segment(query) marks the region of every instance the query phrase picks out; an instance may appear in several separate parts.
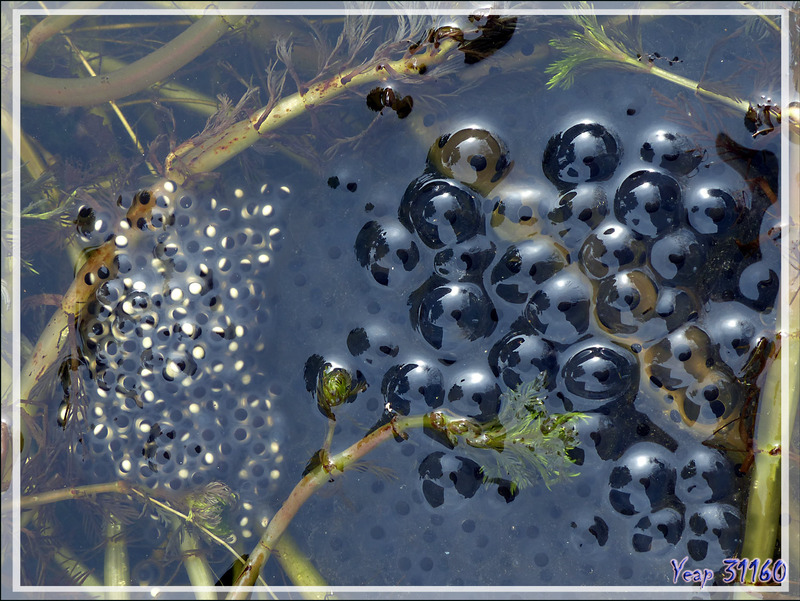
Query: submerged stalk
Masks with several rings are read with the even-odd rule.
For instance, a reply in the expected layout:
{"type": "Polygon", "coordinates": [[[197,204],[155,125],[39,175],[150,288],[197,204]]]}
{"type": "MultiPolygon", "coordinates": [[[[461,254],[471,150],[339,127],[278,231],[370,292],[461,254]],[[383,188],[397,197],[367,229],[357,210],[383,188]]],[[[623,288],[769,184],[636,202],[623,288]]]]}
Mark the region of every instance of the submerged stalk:
{"type": "MultiPolygon", "coordinates": [[[[106,542],[104,576],[105,587],[123,587],[130,586],[130,570],[127,546],[122,524],[112,514],[106,518],[106,542]]],[[[116,590],[107,594],[107,599],[130,599],[128,591],[116,590]]]]}
{"type": "MultiPolygon", "coordinates": [[[[118,99],[140,91],[168,77],[200,55],[245,17],[208,15],[202,18],[172,40],[146,57],[114,72],[91,78],[54,78],[23,71],[20,77],[20,92],[22,100],[50,106],[91,106],[118,99]]],[[[252,2],[236,3],[238,9],[252,7],[252,2]]]]}
{"type": "Polygon", "coordinates": [[[211,172],[257,142],[261,137],[297,117],[305,114],[306,109],[326,103],[352,88],[356,88],[364,84],[385,80],[394,75],[417,75],[423,65],[428,69],[445,61],[459,44],[454,40],[444,40],[437,49],[432,49],[423,57],[418,55],[386,63],[379,63],[365,71],[341,72],[327,80],[315,84],[306,91],[293,94],[278,101],[271,109],[265,107],[257,111],[249,118],[241,121],[196,146],[191,140],[170,154],[165,162],[166,176],[180,184],[190,175],[211,172]]]}
{"type": "Polygon", "coordinates": [[[246,599],[260,572],[282,535],[297,512],[313,493],[332,478],[338,476],[354,463],[385,442],[403,434],[407,429],[423,427],[427,415],[418,416],[400,417],[374,431],[344,451],[331,457],[329,465],[321,465],[310,472],[300,481],[270,522],[256,547],[251,553],[242,573],[235,583],[234,587],[228,595],[227,599],[246,599]]]}

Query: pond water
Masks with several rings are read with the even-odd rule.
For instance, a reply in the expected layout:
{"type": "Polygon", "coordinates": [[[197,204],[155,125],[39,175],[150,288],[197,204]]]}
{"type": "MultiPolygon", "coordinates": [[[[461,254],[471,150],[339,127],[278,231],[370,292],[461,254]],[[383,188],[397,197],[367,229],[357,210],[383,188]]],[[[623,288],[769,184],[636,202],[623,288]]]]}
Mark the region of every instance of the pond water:
{"type": "MultiPolygon", "coordinates": [[[[347,371],[367,387],[335,410],[334,453],[392,417],[445,410],[485,423],[508,403],[507,391],[546,375],[540,395],[549,414],[580,412],[571,476],[546,483],[535,473],[525,487],[503,462],[462,443],[453,448],[430,431],[410,430],[406,441],[388,442],[309,500],[287,530],[330,585],[556,586],[673,585],[675,573],[669,560],[688,558],[684,568],[719,570],[741,547],[747,486],[747,434],[775,329],[779,280],[779,133],[758,135],[742,113],[647,73],[590,63],[567,89],[548,89],[545,68],[561,56],[548,42],[570,31],[566,17],[528,15],[500,22],[478,21],[491,50],[459,53],[445,66],[354,90],[296,120],[273,139],[283,152],[261,156],[253,151],[221,168],[217,177],[143,195],[146,183],[114,189],[120,206],[78,199],[69,208],[83,249],[116,239],[115,273],[96,273],[104,283],[90,296],[76,328],[81,365],[62,378],[67,400],[80,399],[80,412],[62,429],[55,410],[63,389],[55,388],[46,424],[54,450],[44,488],[124,480],[167,501],[215,481],[227,483],[240,497],[229,524],[239,552],[248,553],[324,441],[329,418],[317,405],[324,364],[347,371]],[[115,224],[138,203],[156,205],[128,240],[115,224]]],[[[600,17],[611,32],[638,31],[640,60],[724,95],[779,104],[779,37],[756,16],[644,16],[627,31],[624,18],[600,17]]],[[[134,585],[187,585],[167,519],[132,503],[124,509],[134,585]]],[[[52,506],[47,520],[90,568],[103,570],[102,534],[84,526],[97,505],[52,506]]],[[[64,292],[72,269],[38,252],[36,223],[22,230],[24,255],[40,272],[23,276],[24,295],[64,292]]],[[[249,78],[264,48],[245,37],[210,66],[236,93],[231,72],[249,78]]],[[[50,137],[40,124],[59,109],[23,107],[22,127],[45,145],[50,137]]],[[[365,56],[395,33],[396,18],[375,16],[365,56]]],[[[221,92],[206,74],[193,69],[181,81],[212,94],[221,92]]],[[[177,142],[197,131],[197,123],[175,108],[177,142]]],[[[231,565],[230,554],[211,544],[208,557],[219,576],[231,565]]],[[[30,545],[23,549],[24,572],[35,583],[40,554],[30,545]]],[[[69,131],[97,124],[83,113],[63,112],[69,131]]],[[[26,336],[35,341],[48,313],[35,308],[26,336]]],[[[263,574],[271,585],[288,583],[274,559],[263,574]]],[[[82,151],[62,145],[62,164],[76,166],[82,151]]],[[[341,23],[310,19],[322,31],[337,32],[341,23]]],[[[51,569],[39,584],[63,584],[63,576],[51,569]]],[[[451,24],[447,18],[430,18],[419,31],[451,24]]],[[[462,17],[454,25],[476,28],[462,17]]],[[[285,94],[295,91],[289,74],[285,94]]]]}

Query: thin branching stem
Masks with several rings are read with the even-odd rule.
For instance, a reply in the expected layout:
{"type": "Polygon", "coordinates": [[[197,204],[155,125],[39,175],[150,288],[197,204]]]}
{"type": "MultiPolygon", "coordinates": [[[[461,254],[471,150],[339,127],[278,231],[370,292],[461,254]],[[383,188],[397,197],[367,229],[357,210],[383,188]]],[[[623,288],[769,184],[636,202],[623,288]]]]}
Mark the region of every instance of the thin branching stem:
{"type": "Polygon", "coordinates": [[[273,106],[258,110],[252,116],[237,123],[197,145],[191,140],[171,153],[165,163],[167,177],[181,184],[189,175],[211,172],[257,142],[263,136],[293,119],[305,114],[307,109],[324,104],[337,97],[346,91],[367,84],[385,80],[394,75],[413,75],[418,73],[422,63],[429,69],[445,61],[458,46],[456,40],[444,40],[437,49],[432,47],[424,57],[416,56],[378,64],[366,70],[358,69],[354,72],[342,72],[324,81],[316,83],[303,93],[299,92],[281,99],[273,106]]]}
{"type": "Polygon", "coordinates": [[[350,447],[331,458],[328,464],[319,466],[307,474],[296,486],[286,501],[272,519],[257,545],[250,555],[244,569],[227,598],[232,599],[246,599],[260,572],[287,527],[298,511],[314,492],[331,479],[341,474],[350,466],[387,441],[403,435],[407,429],[423,427],[427,418],[426,414],[417,416],[399,417],[372,432],[350,447]]]}

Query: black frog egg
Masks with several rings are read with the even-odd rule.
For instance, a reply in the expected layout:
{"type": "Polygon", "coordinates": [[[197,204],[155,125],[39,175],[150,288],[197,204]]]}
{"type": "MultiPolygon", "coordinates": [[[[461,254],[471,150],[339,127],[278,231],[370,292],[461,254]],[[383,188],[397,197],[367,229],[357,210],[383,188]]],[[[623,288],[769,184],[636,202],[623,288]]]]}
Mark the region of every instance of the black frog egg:
{"type": "Polygon", "coordinates": [[[655,171],[641,170],[633,173],[626,178],[617,190],[614,201],[614,212],[617,219],[637,233],[646,237],[655,237],[672,229],[680,223],[682,206],[680,186],[672,177],[655,171]]]}
{"type": "Polygon", "coordinates": [[[383,222],[371,221],[364,225],[357,236],[354,247],[356,257],[362,267],[367,268],[376,282],[384,286],[397,284],[401,286],[410,279],[409,275],[419,263],[419,250],[408,231],[397,222],[392,220],[388,220],[383,222]]]}
{"type": "Polygon", "coordinates": [[[539,285],[563,269],[569,262],[566,249],[545,236],[538,236],[534,238],[510,245],[494,267],[491,274],[491,283],[499,297],[508,302],[518,304],[526,303],[530,295],[538,289],[539,285]]]}
{"type": "Polygon", "coordinates": [[[635,516],[648,515],[666,508],[677,508],[681,506],[675,495],[677,477],[674,454],[661,445],[649,442],[639,442],[630,447],[616,463],[609,476],[609,503],[614,510],[624,516],[635,516]]]}
{"type": "Polygon", "coordinates": [[[549,226],[548,230],[559,236],[568,248],[579,248],[586,236],[602,222],[609,212],[608,203],[605,191],[599,186],[588,184],[578,186],[574,189],[565,192],[559,196],[554,206],[546,205],[542,208],[546,211],[545,219],[549,226]]]}
{"type": "Polygon", "coordinates": [[[610,332],[618,336],[637,333],[642,325],[656,316],[656,307],[658,295],[657,287],[650,277],[642,270],[630,270],[609,276],[600,281],[597,288],[597,295],[595,303],[595,309],[599,322],[610,332]]]}
{"type": "Polygon", "coordinates": [[[639,376],[639,366],[634,354],[622,347],[598,338],[592,339],[574,344],[561,353],[559,364],[563,365],[559,377],[559,396],[562,400],[567,411],[593,411],[615,401],[632,401],[638,390],[639,376]]]}
{"type": "Polygon", "coordinates": [[[481,205],[482,200],[470,189],[451,180],[433,178],[429,175],[423,175],[409,185],[402,199],[398,212],[399,221],[411,232],[415,232],[426,246],[435,249],[440,249],[448,245],[464,242],[485,233],[485,220],[481,205]]]}
{"type": "Polygon", "coordinates": [[[550,386],[554,385],[553,376],[556,370],[556,355],[552,344],[532,332],[525,332],[511,331],[498,341],[489,352],[488,362],[494,376],[501,379],[505,386],[511,389],[515,389],[523,383],[532,381],[541,373],[547,374],[546,385],[550,386]]]}
{"type": "Polygon", "coordinates": [[[546,339],[558,345],[569,344],[588,329],[593,295],[592,287],[582,274],[574,269],[564,269],[543,283],[539,289],[533,294],[524,311],[524,316],[533,328],[546,339]]]}
{"type": "Polygon", "coordinates": [[[649,136],[640,149],[640,158],[644,161],[677,175],[687,175],[696,169],[702,161],[704,156],[704,151],[694,144],[685,135],[659,130],[649,136]]]}
{"type": "Polygon", "coordinates": [[[735,506],[723,503],[709,503],[697,506],[692,513],[687,512],[686,528],[687,548],[690,559],[686,567],[693,567],[699,565],[721,565],[724,559],[732,557],[739,547],[741,540],[741,513],[735,506]]]}
{"type": "Polygon", "coordinates": [[[725,234],[736,221],[741,213],[742,209],[737,203],[732,194],[725,190],[713,187],[693,187],[685,197],[684,204],[686,218],[689,224],[699,235],[714,235],[725,234]]]}
{"type": "Polygon", "coordinates": [[[542,160],[542,166],[545,176],[560,190],[569,189],[581,183],[605,181],[611,177],[619,164],[622,153],[622,149],[616,137],[602,125],[595,123],[579,123],[554,136],[548,141],[542,160]]]}
{"type": "Polygon", "coordinates": [[[490,224],[496,234],[502,239],[513,242],[519,241],[536,236],[541,231],[542,225],[539,213],[539,207],[549,202],[548,198],[554,195],[552,187],[546,182],[528,181],[527,179],[523,182],[506,180],[496,187],[488,197],[493,204],[493,208],[490,218],[490,224]]]}
{"type": "Polygon", "coordinates": [[[464,344],[489,336],[497,326],[498,315],[491,301],[482,286],[471,282],[452,282],[434,275],[411,295],[409,299],[411,324],[433,348],[457,357],[459,350],[463,350],[464,344]]]}
{"type": "Polygon", "coordinates": [[[415,360],[391,367],[385,374],[382,382],[381,389],[388,411],[406,416],[412,411],[424,411],[430,408],[438,408],[444,403],[445,393],[441,371],[435,366],[423,360],[415,360]]]}
{"type": "Polygon", "coordinates": [[[661,282],[680,285],[689,285],[696,280],[703,270],[706,260],[705,248],[688,228],[680,228],[663,236],[653,244],[650,255],[650,263],[654,272],[659,278],[661,282]]]}
{"type": "Polygon", "coordinates": [[[488,194],[513,168],[513,162],[503,141],[490,132],[479,128],[465,128],[454,133],[441,136],[432,146],[427,157],[428,168],[442,175],[446,178],[457,180],[484,195],[488,194]]]}
{"type": "Polygon", "coordinates": [[[583,272],[587,275],[594,278],[602,278],[622,270],[640,267],[645,264],[647,253],[646,246],[640,235],[624,225],[611,221],[606,221],[587,237],[582,246],[579,255],[579,264],[583,272]]]}

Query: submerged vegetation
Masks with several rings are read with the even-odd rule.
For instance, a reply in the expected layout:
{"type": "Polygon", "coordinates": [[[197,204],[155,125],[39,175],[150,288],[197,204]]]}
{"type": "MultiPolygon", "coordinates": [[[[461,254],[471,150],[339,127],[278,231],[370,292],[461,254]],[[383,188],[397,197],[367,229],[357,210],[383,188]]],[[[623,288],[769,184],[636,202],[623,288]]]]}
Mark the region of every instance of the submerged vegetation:
{"type": "MultiPolygon", "coordinates": [[[[616,137],[602,126],[579,124],[550,139],[544,173],[558,192],[559,210],[543,216],[529,194],[518,193],[506,144],[477,125],[432,138],[426,115],[453,123],[447,104],[501,73],[524,72],[540,102],[600,70],[620,68],[690,90],[696,97],[660,100],[740,175],[750,200],[714,189],[696,204],[710,218],[693,228],[710,249],[709,263],[729,270],[725,253],[739,252],[746,262],[787,234],[792,238],[789,287],[796,292],[796,225],[783,228],[777,200],[777,159],[768,146],[779,135],[783,101],[671,71],[687,57],[662,58],[644,39],[641,18],[598,17],[586,3],[571,13],[539,20],[478,11],[450,21],[404,9],[387,18],[356,11],[344,17],[245,17],[191,9],[182,17],[21,16],[21,240],[13,241],[3,183],[3,490],[19,486],[19,507],[3,496],[4,527],[20,509],[24,585],[229,585],[229,598],[245,598],[253,585],[276,585],[283,576],[266,563],[273,550],[290,584],[328,586],[286,530],[312,495],[343,474],[367,470],[366,458],[386,442],[397,441],[413,451],[426,437],[447,451],[432,451],[417,471],[428,505],[449,507],[445,486],[469,500],[477,480],[509,502],[526,493],[546,496],[585,477],[584,458],[589,451],[617,464],[603,496],[625,520],[650,502],[653,509],[630,524],[635,551],[676,544],[687,523],[699,544],[710,544],[697,520],[727,534],[739,494],[713,480],[724,460],[739,465],[749,488],[739,556],[779,558],[782,543],[778,529],[781,455],[780,357],[789,364],[790,420],[795,418],[800,367],[798,295],[790,294],[789,324],[758,346],[734,338],[729,354],[674,326],[658,341],[627,332],[626,310],[643,322],[662,311],[641,275],[631,276],[639,310],[606,279],[581,274],[587,255],[605,270],[605,260],[574,233],[596,228],[609,210],[604,197],[582,211],[582,183],[607,181],[620,161],[616,137]],[[374,384],[353,364],[312,354],[302,374],[281,374],[287,384],[300,378],[327,422],[323,445],[307,457],[285,459],[273,415],[281,415],[260,362],[270,349],[268,336],[245,341],[268,311],[263,271],[280,250],[279,224],[271,222],[274,201],[290,187],[262,184],[264,171],[295,169],[332,187],[334,158],[368,145],[389,119],[428,153],[424,173],[407,188],[394,231],[377,211],[355,240],[356,258],[380,287],[401,281],[413,330],[434,350],[439,366],[412,359],[385,369],[399,355],[391,332],[384,335],[374,357],[365,330],[350,332],[347,349],[371,369],[381,364],[383,416],[342,451],[334,450],[374,384]],[[466,343],[488,339],[500,318],[482,305],[485,269],[505,307],[525,308],[509,334],[488,351],[492,390],[463,378],[447,391],[437,367],[455,364],[466,343]],[[692,442],[721,450],[715,467],[671,464],[658,453],[670,449],[665,422],[692,442]],[[15,342],[10,317],[12,242],[21,253],[24,328],[15,342]],[[20,422],[12,420],[11,341],[21,344],[20,422]],[[124,420],[163,402],[158,395],[188,401],[167,419],[124,420]],[[560,367],[554,361],[587,333],[604,332],[609,344],[582,349],[560,367]],[[618,411],[636,414],[635,444],[614,440],[628,431],[602,422],[618,411]],[[551,320],[563,322],[572,337],[530,349],[551,320]],[[646,414],[634,410],[634,396],[657,400],[663,385],[672,406],[646,414]],[[433,275],[415,291],[404,282],[422,258],[432,259],[433,275]],[[609,310],[591,312],[592,326],[578,326],[569,311],[599,302],[606,293],[609,310]],[[746,149],[722,134],[731,120],[748,127],[755,147],[746,149]],[[670,383],[684,344],[696,357],[682,366],[699,384],[670,383]],[[235,201],[260,188],[245,207],[224,204],[226,178],[236,182],[235,201]],[[504,219],[515,226],[486,244],[475,241],[504,219]],[[144,444],[130,452],[117,442],[143,426],[144,444]],[[524,267],[537,284],[528,301],[515,277],[524,267]],[[20,442],[18,482],[12,477],[12,433],[20,442]],[[89,458],[103,449],[114,468],[95,468],[89,458]],[[741,238],[710,240],[724,225],[741,238]],[[493,221],[469,218],[489,206],[493,221]],[[646,483],[664,480],[663,499],[646,483]],[[495,261],[495,240],[511,243],[495,261]],[[576,174],[576,148],[587,174],[576,174]],[[280,471],[299,462],[304,473],[280,471]],[[449,474],[441,458],[459,463],[449,474]],[[153,271],[134,283],[134,270],[153,271]]],[[[660,138],[641,158],[661,169],[658,190],[713,164],[684,138],[660,138]]],[[[735,32],[758,54],[779,35],[775,19],[755,16],[735,32]]],[[[750,312],[770,322],[778,284],[759,274],[750,312]]],[[[671,250],[669,234],[662,245],[670,262],[667,289],[683,290],[682,269],[693,260],[671,250]]],[[[652,183],[638,171],[625,179],[623,209],[634,215],[637,190],[652,183]]],[[[777,71],[754,63],[749,52],[740,69],[776,84],[777,71]]],[[[577,526],[605,545],[600,517],[577,526]]],[[[314,402],[287,398],[297,420],[314,402]]],[[[728,302],[724,286],[708,276],[702,285],[728,302]]],[[[12,124],[4,96],[3,133],[11,141],[12,124]]],[[[297,424],[300,433],[317,423],[310,416],[297,424]]],[[[9,73],[4,30],[4,85],[9,73]]],[[[658,221],[668,202],[646,217],[658,221]]]]}

